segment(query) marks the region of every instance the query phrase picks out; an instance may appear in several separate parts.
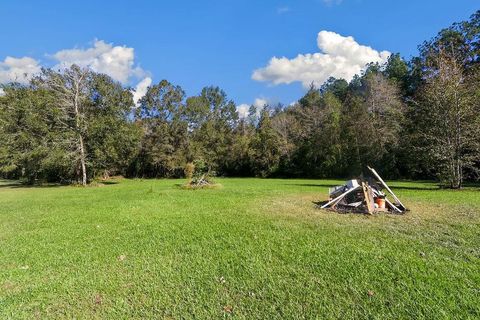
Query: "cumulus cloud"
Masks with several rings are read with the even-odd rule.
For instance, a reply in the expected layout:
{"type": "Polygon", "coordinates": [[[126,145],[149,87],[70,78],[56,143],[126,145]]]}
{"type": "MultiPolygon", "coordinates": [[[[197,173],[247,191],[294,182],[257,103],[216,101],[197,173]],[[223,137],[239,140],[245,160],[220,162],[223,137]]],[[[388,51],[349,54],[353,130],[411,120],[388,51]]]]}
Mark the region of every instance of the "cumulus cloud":
{"type": "MultiPolygon", "coordinates": [[[[133,77],[138,79],[147,77],[148,73],[135,64],[135,57],[134,48],[123,46],[115,46],[102,40],[95,40],[92,47],[84,49],[78,48],[61,50],[51,55],[46,55],[56,62],[54,69],[62,69],[70,67],[73,64],[89,68],[96,72],[107,74],[115,80],[125,84],[129,83],[133,77]]],[[[25,83],[35,74],[41,70],[41,66],[39,61],[31,57],[16,58],[7,56],[4,61],[0,61],[0,83],[3,83],[15,81],[25,83]]]]}
{"type": "MultiPolygon", "coordinates": [[[[58,69],[68,68],[73,64],[88,68],[96,72],[107,74],[115,80],[125,84],[130,84],[134,80],[142,79],[136,86],[133,95],[134,102],[137,104],[139,99],[145,95],[147,88],[151,85],[152,80],[144,70],[135,64],[135,57],[134,48],[123,46],[115,46],[102,40],[95,40],[92,47],[84,49],[77,48],[61,50],[53,54],[47,56],[53,59],[56,64],[53,68],[58,69]]],[[[7,56],[4,61],[0,61],[0,83],[16,82],[27,83],[33,75],[41,71],[41,65],[39,61],[30,57],[16,58],[7,56]]],[[[0,95],[4,92],[0,89],[0,95]]]]}
{"type": "Polygon", "coordinates": [[[134,48],[123,46],[115,46],[102,40],[95,40],[92,48],[82,49],[67,49],[59,51],[51,56],[59,63],[54,68],[61,69],[74,64],[84,67],[90,68],[96,72],[103,73],[124,84],[128,82],[131,77],[143,77],[147,74],[139,67],[134,64],[134,48]]]}
{"type": "Polygon", "coordinates": [[[346,37],[330,31],[322,31],[318,33],[317,44],[321,52],[310,54],[300,54],[293,59],[273,57],[266,67],[255,70],[252,75],[252,79],[258,81],[266,81],[275,84],[289,84],[293,82],[301,82],[304,87],[308,87],[312,82],[318,86],[324,83],[329,77],[342,78],[348,81],[352,79],[355,74],[359,74],[369,62],[375,62],[382,63],[386,62],[391,53],[387,51],[378,51],[368,46],[362,45],[356,42],[354,38],[350,36],[346,37]]]}
{"type": "Polygon", "coordinates": [[[256,98],[253,105],[258,109],[258,108],[262,108],[269,103],[267,99],[263,98],[256,98]]]}
{"type": "Polygon", "coordinates": [[[239,116],[240,119],[244,119],[249,116],[249,111],[250,105],[246,104],[241,104],[237,106],[237,112],[239,116]]]}
{"type": "Polygon", "coordinates": [[[241,119],[249,116],[250,107],[252,106],[255,108],[257,115],[259,115],[261,110],[267,105],[269,104],[269,103],[268,99],[262,98],[256,98],[253,103],[252,105],[246,104],[241,104],[237,106],[237,111],[241,119]]]}
{"type": "Polygon", "coordinates": [[[133,93],[133,99],[136,105],[138,105],[138,101],[146,94],[148,88],[151,84],[152,83],[152,79],[150,77],[146,77],[136,85],[135,90],[133,93]]]}
{"type": "Polygon", "coordinates": [[[0,61],[0,83],[15,82],[23,83],[27,83],[34,74],[40,72],[41,68],[38,61],[34,59],[29,57],[17,58],[7,56],[4,61],[0,61]]]}

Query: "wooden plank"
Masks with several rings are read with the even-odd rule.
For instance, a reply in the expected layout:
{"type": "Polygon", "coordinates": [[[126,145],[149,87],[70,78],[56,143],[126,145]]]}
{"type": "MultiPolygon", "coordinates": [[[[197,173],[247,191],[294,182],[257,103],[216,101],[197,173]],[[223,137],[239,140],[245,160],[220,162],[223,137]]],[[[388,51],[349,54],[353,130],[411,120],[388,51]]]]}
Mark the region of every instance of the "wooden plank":
{"type": "Polygon", "coordinates": [[[367,183],[363,182],[362,183],[362,187],[364,194],[366,204],[367,208],[369,214],[373,214],[373,213],[375,209],[373,202],[373,197],[372,192],[370,188],[367,183]]]}
{"type": "Polygon", "coordinates": [[[342,194],[340,195],[336,198],[330,201],[322,206],[321,207],[322,209],[326,208],[331,205],[333,204],[334,205],[337,203],[347,195],[356,190],[360,188],[360,186],[353,188],[348,190],[342,194]]]}
{"type": "Polygon", "coordinates": [[[376,170],[368,166],[367,166],[369,170],[373,173],[378,180],[383,186],[392,196],[395,200],[397,204],[399,204],[405,211],[406,209],[406,208],[403,204],[383,180],[380,176],[376,171],[376,170]]]}

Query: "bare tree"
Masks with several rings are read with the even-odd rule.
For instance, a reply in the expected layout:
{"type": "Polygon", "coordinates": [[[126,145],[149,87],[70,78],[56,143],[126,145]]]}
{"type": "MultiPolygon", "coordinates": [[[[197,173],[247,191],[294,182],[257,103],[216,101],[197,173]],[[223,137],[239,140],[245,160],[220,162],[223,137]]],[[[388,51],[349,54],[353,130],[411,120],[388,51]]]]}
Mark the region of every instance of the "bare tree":
{"type": "Polygon", "coordinates": [[[73,65],[73,66],[60,72],[56,72],[51,70],[44,70],[43,74],[39,82],[48,90],[54,92],[57,100],[56,103],[57,109],[60,113],[58,119],[62,126],[71,134],[68,140],[61,142],[69,144],[69,148],[76,163],[78,181],[83,185],[87,185],[87,157],[85,143],[85,139],[88,128],[86,118],[86,113],[88,112],[89,100],[89,83],[91,76],[91,71],[73,65]]]}
{"type": "Polygon", "coordinates": [[[379,73],[374,73],[367,76],[366,83],[366,104],[369,117],[369,123],[372,127],[372,131],[373,137],[369,137],[376,142],[374,143],[383,150],[387,149],[387,145],[396,146],[400,139],[399,134],[401,130],[403,122],[405,108],[402,102],[400,90],[398,86],[383,75],[379,73]]]}
{"type": "Polygon", "coordinates": [[[278,136],[279,140],[279,149],[282,156],[290,157],[293,150],[294,150],[295,146],[293,142],[290,138],[297,124],[292,114],[286,112],[282,112],[272,118],[272,125],[276,132],[278,136]]]}
{"type": "Polygon", "coordinates": [[[349,172],[359,174],[366,165],[382,166],[387,163],[390,168],[395,168],[396,163],[395,154],[401,138],[400,134],[404,120],[405,108],[401,99],[400,91],[397,84],[391,81],[379,72],[371,72],[364,77],[360,95],[348,95],[345,105],[342,124],[344,139],[343,144],[344,154],[348,159],[349,172]]]}

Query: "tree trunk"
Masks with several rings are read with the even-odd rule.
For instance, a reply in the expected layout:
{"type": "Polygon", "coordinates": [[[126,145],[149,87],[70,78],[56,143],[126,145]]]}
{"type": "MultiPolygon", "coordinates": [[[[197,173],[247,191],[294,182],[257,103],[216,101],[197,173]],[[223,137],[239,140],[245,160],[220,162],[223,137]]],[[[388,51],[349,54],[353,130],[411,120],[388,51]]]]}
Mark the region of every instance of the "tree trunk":
{"type": "Polygon", "coordinates": [[[80,78],[75,84],[74,104],[75,118],[75,122],[76,130],[78,133],[78,144],[79,158],[81,169],[81,184],[86,187],[87,183],[87,179],[86,162],[85,149],[84,142],[82,134],[82,129],[80,117],[81,117],[80,112],[79,104],[80,88],[80,83],[82,79],[80,78]]]}
{"type": "Polygon", "coordinates": [[[87,174],[86,167],[85,154],[83,138],[81,134],[79,134],[80,161],[81,167],[81,171],[82,177],[81,182],[83,186],[86,186],[87,182],[87,174]]]}

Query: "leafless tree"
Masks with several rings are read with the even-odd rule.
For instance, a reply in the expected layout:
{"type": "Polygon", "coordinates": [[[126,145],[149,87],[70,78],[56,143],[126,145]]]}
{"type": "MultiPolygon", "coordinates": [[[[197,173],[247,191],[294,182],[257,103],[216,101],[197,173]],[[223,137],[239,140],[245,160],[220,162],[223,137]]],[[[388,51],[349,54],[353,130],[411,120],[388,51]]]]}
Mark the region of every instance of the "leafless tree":
{"type": "Polygon", "coordinates": [[[73,65],[73,66],[60,72],[56,72],[51,70],[45,70],[41,77],[40,82],[45,88],[55,93],[56,101],[56,106],[59,113],[58,119],[61,124],[71,135],[63,143],[69,144],[69,148],[72,156],[77,164],[78,181],[83,185],[87,185],[87,157],[85,145],[85,139],[88,128],[86,118],[86,113],[88,112],[89,100],[89,91],[88,86],[91,76],[91,71],[73,65]]]}
{"type": "Polygon", "coordinates": [[[367,165],[377,165],[381,163],[389,163],[390,167],[395,167],[395,159],[393,156],[401,138],[400,134],[404,120],[404,114],[405,110],[398,85],[388,79],[380,73],[375,72],[366,75],[364,81],[362,89],[362,95],[352,95],[348,96],[345,105],[343,124],[345,139],[342,146],[348,150],[344,153],[351,158],[350,163],[356,164],[361,167],[353,167],[354,173],[359,173],[367,165]]]}
{"type": "Polygon", "coordinates": [[[374,143],[384,151],[388,145],[393,146],[397,145],[400,139],[399,135],[403,122],[405,108],[402,102],[400,90],[397,85],[393,83],[380,73],[375,73],[368,76],[366,80],[366,101],[367,111],[370,119],[369,123],[373,137],[369,138],[376,142],[374,143]]]}

